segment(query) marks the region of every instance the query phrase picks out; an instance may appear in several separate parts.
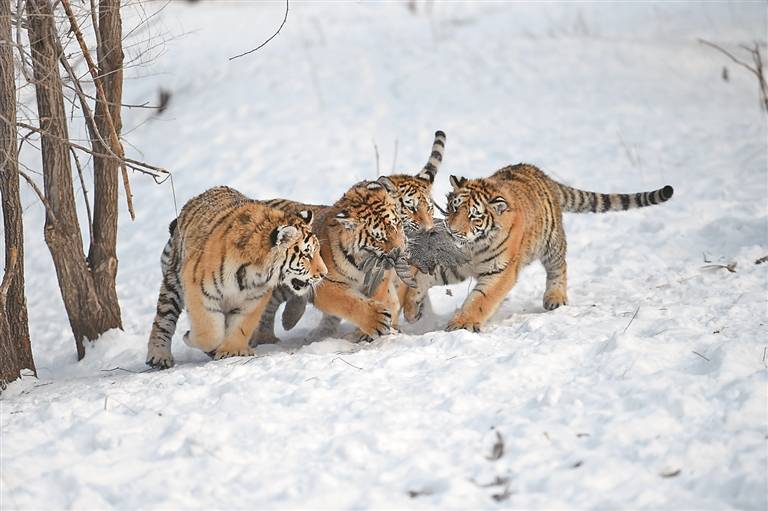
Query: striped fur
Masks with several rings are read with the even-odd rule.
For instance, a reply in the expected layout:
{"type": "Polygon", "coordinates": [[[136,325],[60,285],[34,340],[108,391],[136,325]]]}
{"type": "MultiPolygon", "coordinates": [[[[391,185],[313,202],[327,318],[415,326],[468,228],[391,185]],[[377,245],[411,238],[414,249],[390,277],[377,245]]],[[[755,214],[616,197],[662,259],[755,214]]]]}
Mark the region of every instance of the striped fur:
{"type": "MultiPolygon", "coordinates": [[[[268,201],[270,205],[281,208],[288,212],[303,208],[314,209],[317,218],[313,229],[321,243],[321,254],[328,267],[328,275],[316,288],[311,298],[316,307],[327,314],[348,320],[358,326],[361,336],[373,338],[387,333],[391,330],[393,310],[399,311],[395,286],[396,279],[393,270],[389,270],[386,277],[370,297],[361,294],[365,277],[361,269],[366,258],[373,254],[383,255],[397,248],[403,250],[405,246],[405,237],[396,202],[392,196],[395,187],[386,177],[375,181],[364,181],[353,186],[333,206],[311,206],[283,200],[268,201]]],[[[252,339],[251,343],[274,341],[273,323],[274,315],[282,300],[293,300],[289,290],[279,289],[266,309],[271,315],[265,315],[259,329],[252,339]]]]}
{"type": "MultiPolygon", "coordinates": [[[[387,176],[386,180],[394,186],[392,193],[397,205],[400,218],[403,223],[405,231],[416,230],[422,227],[428,228],[432,227],[434,210],[431,194],[433,182],[442,162],[445,149],[446,134],[438,130],[434,136],[434,140],[428,161],[421,170],[414,175],[398,174],[387,176]]],[[[252,344],[273,343],[280,341],[274,334],[274,321],[277,311],[282,303],[287,303],[281,317],[284,330],[291,330],[303,315],[306,305],[306,298],[297,297],[288,289],[279,288],[274,291],[273,297],[263,314],[262,321],[252,340],[252,344]]],[[[312,333],[312,337],[322,338],[334,335],[340,322],[339,318],[325,314],[321,323],[312,333]]],[[[280,199],[268,201],[271,206],[289,210],[297,207],[297,203],[280,199]]],[[[324,215],[332,206],[300,205],[312,209],[315,215],[324,215]]],[[[406,286],[400,281],[397,285],[398,297],[404,297],[406,286]]],[[[393,317],[393,326],[397,326],[399,313],[393,317]]]]}
{"type": "Polygon", "coordinates": [[[170,226],[170,237],[162,253],[161,262],[163,276],[155,318],[148,342],[147,365],[163,368],[172,366],[171,342],[182,307],[187,309],[190,320],[190,331],[184,335],[185,342],[218,358],[252,354],[248,340],[272,294],[272,289],[279,284],[290,286],[295,293],[306,293],[320,280],[327,270],[319,254],[319,242],[311,231],[312,216],[309,211],[299,211],[295,216],[247,198],[235,190],[216,186],[186,203],[179,216],[170,226]]]}
{"type": "Polygon", "coordinates": [[[533,165],[519,164],[501,169],[488,178],[470,179],[451,177],[453,191],[448,196],[446,222],[457,243],[466,249],[471,258],[470,262],[453,267],[438,266],[433,275],[417,275],[417,288],[407,290],[403,311],[407,320],[414,321],[420,317],[423,302],[431,286],[457,283],[471,277],[478,281],[460,309],[448,324],[448,330],[465,329],[476,331],[494,312],[515,283],[520,269],[534,260],[540,260],[546,271],[546,289],[543,301],[544,309],[551,310],[567,303],[566,239],[562,224],[562,212],[596,212],[619,211],[658,204],[669,200],[674,192],[670,185],[658,190],[633,194],[602,194],[580,190],[555,182],[533,165]]]}

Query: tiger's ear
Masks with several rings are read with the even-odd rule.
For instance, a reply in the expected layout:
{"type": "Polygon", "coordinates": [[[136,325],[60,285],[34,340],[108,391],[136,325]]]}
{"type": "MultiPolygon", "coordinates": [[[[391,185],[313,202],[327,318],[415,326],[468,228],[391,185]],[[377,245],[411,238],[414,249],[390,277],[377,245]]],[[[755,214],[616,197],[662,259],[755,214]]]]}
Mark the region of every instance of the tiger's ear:
{"type": "Polygon", "coordinates": [[[451,184],[455,189],[460,188],[466,183],[467,179],[463,177],[456,178],[458,177],[451,175],[449,179],[451,184]]]}
{"type": "Polygon", "coordinates": [[[335,219],[343,226],[348,229],[352,229],[356,226],[356,222],[351,218],[347,210],[342,210],[335,215],[335,219]]]}
{"type": "Polygon", "coordinates": [[[296,213],[296,214],[303,222],[309,226],[313,225],[312,224],[313,218],[313,213],[312,211],[307,209],[308,210],[301,210],[296,213]]]}
{"type": "Polygon", "coordinates": [[[509,208],[507,201],[501,196],[497,196],[491,200],[489,204],[495,210],[498,215],[508,210],[509,208]]]}
{"type": "Polygon", "coordinates": [[[391,194],[397,193],[397,186],[393,183],[391,179],[386,176],[381,176],[375,181],[382,186],[391,194]]]}
{"type": "Polygon", "coordinates": [[[291,242],[297,238],[299,233],[298,229],[296,227],[289,225],[281,225],[272,230],[271,237],[272,245],[275,246],[286,244],[291,242]]]}

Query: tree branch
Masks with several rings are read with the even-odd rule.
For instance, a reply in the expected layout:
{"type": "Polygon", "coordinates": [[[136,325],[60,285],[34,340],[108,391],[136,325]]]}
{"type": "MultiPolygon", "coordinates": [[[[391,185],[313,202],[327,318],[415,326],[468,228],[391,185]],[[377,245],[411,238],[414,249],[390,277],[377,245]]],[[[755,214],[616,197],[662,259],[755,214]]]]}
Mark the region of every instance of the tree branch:
{"type": "Polygon", "coordinates": [[[289,9],[289,0],[286,0],[284,19],[278,28],[276,32],[265,41],[257,47],[250,50],[234,56],[229,58],[230,61],[244,56],[252,53],[260,49],[270,42],[273,38],[277,36],[285,24],[287,20],[289,9]]]}
{"type": "Polygon", "coordinates": [[[106,99],[106,95],[104,91],[102,80],[92,59],[68,0],[60,0],[64,8],[70,23],[71,28],[75,35],[87,64],[95,83],[98,98],[105,106],[104,112],[107,123],[110,129],[110,140],[113,147],[113,151],[121,160],[121,168],[128,209],[132,220],[135,220],[135,213],[133,208],[132,195],[126,166],[123,162],[124,153],[118,137],[116,128],[106,99]]]}

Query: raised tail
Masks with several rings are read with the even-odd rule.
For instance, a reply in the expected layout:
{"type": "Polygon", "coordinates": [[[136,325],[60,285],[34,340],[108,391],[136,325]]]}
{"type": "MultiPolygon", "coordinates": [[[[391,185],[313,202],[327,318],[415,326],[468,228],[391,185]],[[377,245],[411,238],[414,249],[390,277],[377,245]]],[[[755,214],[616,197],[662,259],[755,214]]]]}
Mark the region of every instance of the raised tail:
{"type": "Polygon", "coordinates": [[[674,190],[672,186],[668,185],[653,191],[624,194],[608,194],[585,191],[570,187],[553,181],[560,194],[560,204],[563,211],[577,213],[601,213],[611,211],[621,211],[655,205],[668,201],[673,195],[674,190]]]}
{"type": "Polygon", "coordinates": [[[446,134],[442,131],[436,131],[431,153],[427,163],[417,176],[418,177],[427,180],[431,183],[434,182],[435,177],[441,165],[445,148],[446,134]]]}

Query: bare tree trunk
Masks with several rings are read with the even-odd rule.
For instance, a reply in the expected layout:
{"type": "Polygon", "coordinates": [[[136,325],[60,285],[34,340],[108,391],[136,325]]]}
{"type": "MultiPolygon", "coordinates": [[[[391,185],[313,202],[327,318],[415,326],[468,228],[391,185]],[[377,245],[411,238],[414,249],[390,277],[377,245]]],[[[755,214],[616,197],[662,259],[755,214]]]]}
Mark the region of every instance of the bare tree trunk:
{"type": "Polygon", "coordinates": [[[26,303],[24,289],[24,261],[22,211],[19,193],[19,180],[16,144],[17,136],[16,126],[11,124],[16,118],[16,96],[11,33],[10,2],[0,1],[0,110],[8,122],[0,121],[0,192],[2,196],[2,203],[5,244],[5,271],[0,288],[0,389],[8,382],[17,379],[20,375],[20,370],[25,368],[35,371],[29,335],[26,303]]]}
{"type": "MultiPolygon", "coordinates": [[[[122,328],[120,309],[116,292],[116,278],[118,261],[116,253],[118,209],[118,181],[119,161],[113,158],[94,157],[95,190],[93,238],[90,244],[88,259],[92,271],[94,283],[101,304],[104,323],[106,328],[122,328]]],[[[116,137],[119,138],[121,127],[121,112],[123,72],[122,29],[119,0],[101,0],[99,4],[98,27],[95,27],[99,35],[98,64],[100,77],[107,103],[97,101],[95,112],[95,122],[98,132],[105,135],[102,140],[109,140],[108,135],[114,127],[116,137]],[[107,115],[107,108],[111,117],[111,122],[107,115]]],[[[92,146],[96,153],[109,154],[112,148],[104,146],[97,137],[93,137],[92,146]]]]}
{"type": "Polygon", "coordinates": [[[100,304],[92,276],[86,263],[81,234],[76,212],[69,155],[67,120],[65,114],[62,84],[58,69],[59,56],[55,50],[58,45],[52,10],[49,0],[27,0],[28,30],[32,53],[32,60],[41,136],[42,163],[44,178],[44,192],[49,204],[44,230],[45,239],[52,256],[62,296],[76,344],[79,360],[85,355],[83,339],[95,340],[98,336],[109,328],[100,304]]]}

